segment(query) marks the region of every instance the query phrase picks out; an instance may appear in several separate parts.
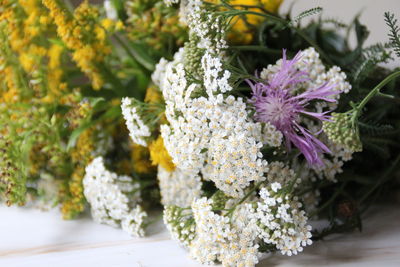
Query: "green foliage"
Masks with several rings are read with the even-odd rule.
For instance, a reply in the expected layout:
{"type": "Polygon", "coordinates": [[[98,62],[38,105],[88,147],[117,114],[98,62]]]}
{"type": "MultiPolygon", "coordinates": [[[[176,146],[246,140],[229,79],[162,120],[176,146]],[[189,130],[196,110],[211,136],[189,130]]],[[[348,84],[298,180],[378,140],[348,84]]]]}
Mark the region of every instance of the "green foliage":
{"type": "Polygon", "coordinates": [[[392,58],[391,53],[388,49],[391,45],[378,43],[378,44],[373,45],[361,50],[360,56],[352,65],[352,75],[353,83],[359,84],[361,82],[374,70],[375,70],[378,64],[383,63],[388,63],[392,58]]]}
{"type": "Polygon", "coordinates": [[[298,15],[292,19],[291,19],[290,23],[293,24],[298,23],[303,19],[307,17],[308,17],[321,13],[323,10],[324,9],[320,7],[316,7],[314,8],[313,8],[306,10],[302,12],[298,15]]]}
{"type": "Polygon", "coordinates": [[[358,125],[359,125],[360,132],[369,136],[377,136],[390,135],[395,134],[399,132],[399,130],[394,130],[394,126],[386,124],[380,124],[382,123],[372,121],[364,122],[359,121],[358,125]]]}
{"type": "Polygon", "coordinates": [[[46,108],[36,106],[32,109],[26,105],[16,105],[11,104],[1,106],[0,113],[0,122],[3,126],[0,147],[2,151],[0,162],[1,183],[0,192],[4,193],[9,205],[14,204],[22,205],[25,201],[27,190],[30,188],[27,182],[31,183],[37,180],[39,170],[45,172],[51,172],[56,176],[61,177],[60,173],[64,172],[63,168],[65,160],[65,156],[64,151],[60,143],[59,125],[54,116],[52,119],[48,116],[46,108]]]}
{"type": "Polygon", "coordinates": [[[10,138],[4,136],[0,136],[0,191],[5,195],[2,195],[6,200],[7,205],[17,204],[22,205],[25,203],[26,190],[26,186],[25,184],[27,179],[26,175],[21,167],[21,162],[18,158],[21,156],[21,152],[18,148],[18,143],[17,145],[10,140],[10,138]]]}
{"type": "Polygon", "coordinates": [[[384,15],[386,23],[390,29],[390,33],[388,34],[391,42],[392,43],[394,47],[394,51],[395,51],[397,56],[400,57],[400,35],[399,31],[400,31],[399,27],[397,24],[397,19],[394,18],[394,14],[389,12],[385,12],[384,15]]]}

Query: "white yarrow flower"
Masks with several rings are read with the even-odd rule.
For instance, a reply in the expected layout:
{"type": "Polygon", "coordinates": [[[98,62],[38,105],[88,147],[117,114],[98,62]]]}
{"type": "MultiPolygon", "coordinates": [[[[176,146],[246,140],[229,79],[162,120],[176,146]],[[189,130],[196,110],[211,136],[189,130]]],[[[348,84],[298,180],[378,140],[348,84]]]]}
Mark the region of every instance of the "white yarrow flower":
{"type": "Polygon", "coordinates": [[[143,224],[147,215],[138,204],[140,197],[139,193],[131,194],[138,190],[139,184],[134,184],[131,177],[125,176],[120,176],[106,169],[102,157],[97,157],[86,168],[86,173],[83,180],[84,194],[91,207],[92,218],[98,223],[107,224],[116,227],[121,226],[124,230],[134,236],[144,236],[143,224]]]}
{"type": "Polygon", "coordinates": [[[304,211],[299,209],[301,205],[295,198],[291,198],[282,191],[279,183],[275,182],[268,188],[262,188],[260,191],[261,202],[257,202],[257,206],[250,215],[259,222],[257,224],[259,236],[265,243],[275,245],[278,250],[280,250],[283,255],[295,255],[303,250],[303,247],[312,244],[311,235],[311,226],[307,225],[307,218],[304,211]]]}
{"type": "Polygon", "coordinates": [[[164,167],[159,166],[157,175],[159,182],[161,197],[161,203],[165,206],[171,205],[175,205],[181,207],[189,207],[195,198],[199,198],[201,196],[202,192],[201,188],[202,184],[201,179],[199,175],[195,173],[188,173],[181,170],[177,168],[173,171],[169,172],[163,168],[164,167]]]}
{"type": "Polygon", "coordinates": [[[138,108],[133,105],[131,99],[125,96],[122,100],[121,109],[124,118],[131,137],[134,143],[144,146],[147,146],[146,138],[151,136],[151,132],[148,126],[144,122],[140,116],[138,112],[138,108]]]}

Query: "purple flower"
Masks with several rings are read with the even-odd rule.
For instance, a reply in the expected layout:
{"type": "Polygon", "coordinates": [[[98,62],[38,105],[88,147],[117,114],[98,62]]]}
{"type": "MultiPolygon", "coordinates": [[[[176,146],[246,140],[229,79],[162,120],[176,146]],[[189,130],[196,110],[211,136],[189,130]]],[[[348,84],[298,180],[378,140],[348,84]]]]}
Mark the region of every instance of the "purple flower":
{"type": "Polygon", "coordinates": [[[255,117],[256,121],[272,123],[284,136],[288,151],[294,145],[303,154],[310,165],[324,165],[319,155],[322,153],[330,153],[330,150],[307,129],[301,125],[301,116],[306,116],[314,118],[318,120],[329,120],[330,116],[326,114],[331,111],[321,112],[315,112],[307,111],[306,108],[310,101],[315,100],[320,100],[330,102],[335,102],[335,100],[327,97],[338,94],[340,92],[333,89],[334,85],[329,85],[326,83],[319,87],[315,88],[307,88],[305,92],[295,95],[294,90],[298,84],[310,80],[308,73],[298,70],[295,65],[301,58],[301,51],[291,60],[286,60],[286,51],[283,49],[283,56],[281,68],[273,77],[264,83],[259,82],[254,84],[249,82],[252,89],[252,97],[250,101],[255,106],[255,117]]]}

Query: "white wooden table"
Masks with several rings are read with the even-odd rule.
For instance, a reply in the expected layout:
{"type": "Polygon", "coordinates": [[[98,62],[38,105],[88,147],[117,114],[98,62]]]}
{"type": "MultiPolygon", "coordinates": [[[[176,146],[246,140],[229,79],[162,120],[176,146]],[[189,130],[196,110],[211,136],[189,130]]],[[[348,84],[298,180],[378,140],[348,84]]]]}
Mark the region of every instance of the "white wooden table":
{"type": "MultiPolygon", "coordinates": [[[[58,211],[54,210],[46,212],[34,209],[0,206],[0,267],[16,267],[77,266],[92,267],[112,266],[165,267],[189,267],[202,266],[191,260],[185,250],[180,248],[178,244],[171,240],[161,222],[153,226],[146,238],[132,238],[121,230],[107,226],[94,223],[89,217],[73,221],[63,221],[58,211]]],[[[269,266],[400,266],[400,206],[376,208],[373,215],[369,215],[362,233],[356,233],[332,236],[329,240],[318,242],[309,247],[300,255],[290,257],[278,255],[267,255],[258,266],[264,267],[269,266]]]]}

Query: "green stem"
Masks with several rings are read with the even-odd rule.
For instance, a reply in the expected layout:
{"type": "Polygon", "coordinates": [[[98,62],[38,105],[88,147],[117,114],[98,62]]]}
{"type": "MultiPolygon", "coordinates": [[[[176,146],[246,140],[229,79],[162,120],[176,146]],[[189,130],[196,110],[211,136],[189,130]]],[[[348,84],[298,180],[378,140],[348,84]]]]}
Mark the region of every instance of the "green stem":
{"type": "Polygon", "coordinates": [[[136,63],[138,63],[148,70],[151,71],[153,71],[155,66],[154,65],[154,64],[145,59],[143,56],[141,56],[140,52],[134,50],[136,49],[132,48],[134,49],[130,49],[120,37],[116,34],[114,36],[116,41],[117,41],[126,52],[132,60],[136,63]]]}
{"type": "Polygon", "coordinates": [[[361,114],[363,109],[368,102],[375,96],[376,96],[383,93],[380,93],[380,89],[381,89],[388,83],[397,77],[400,76],[400,71],[398,71],[393,73],[388,76],[378,84],[375,88],[370,91],[368,95],[364,98],[356,108],[354,113],[353,114],[353,122],[355,122],[361,114]]]}
{"type": "Polygon", "coordinates": [[[377,96],[385,97],[386,98],[393,99],[396,97],[392,95],[379,92],[378,91],[377,96]]]}
{"type": "Polygon", "coordinates": [[[117,34],[114,34],[113,36],[115,39],[128,55],[133,61],[136,65],[137,62],[135,57],[133,53],[132,53],[130,49],[124,42],[117,34]]]}

